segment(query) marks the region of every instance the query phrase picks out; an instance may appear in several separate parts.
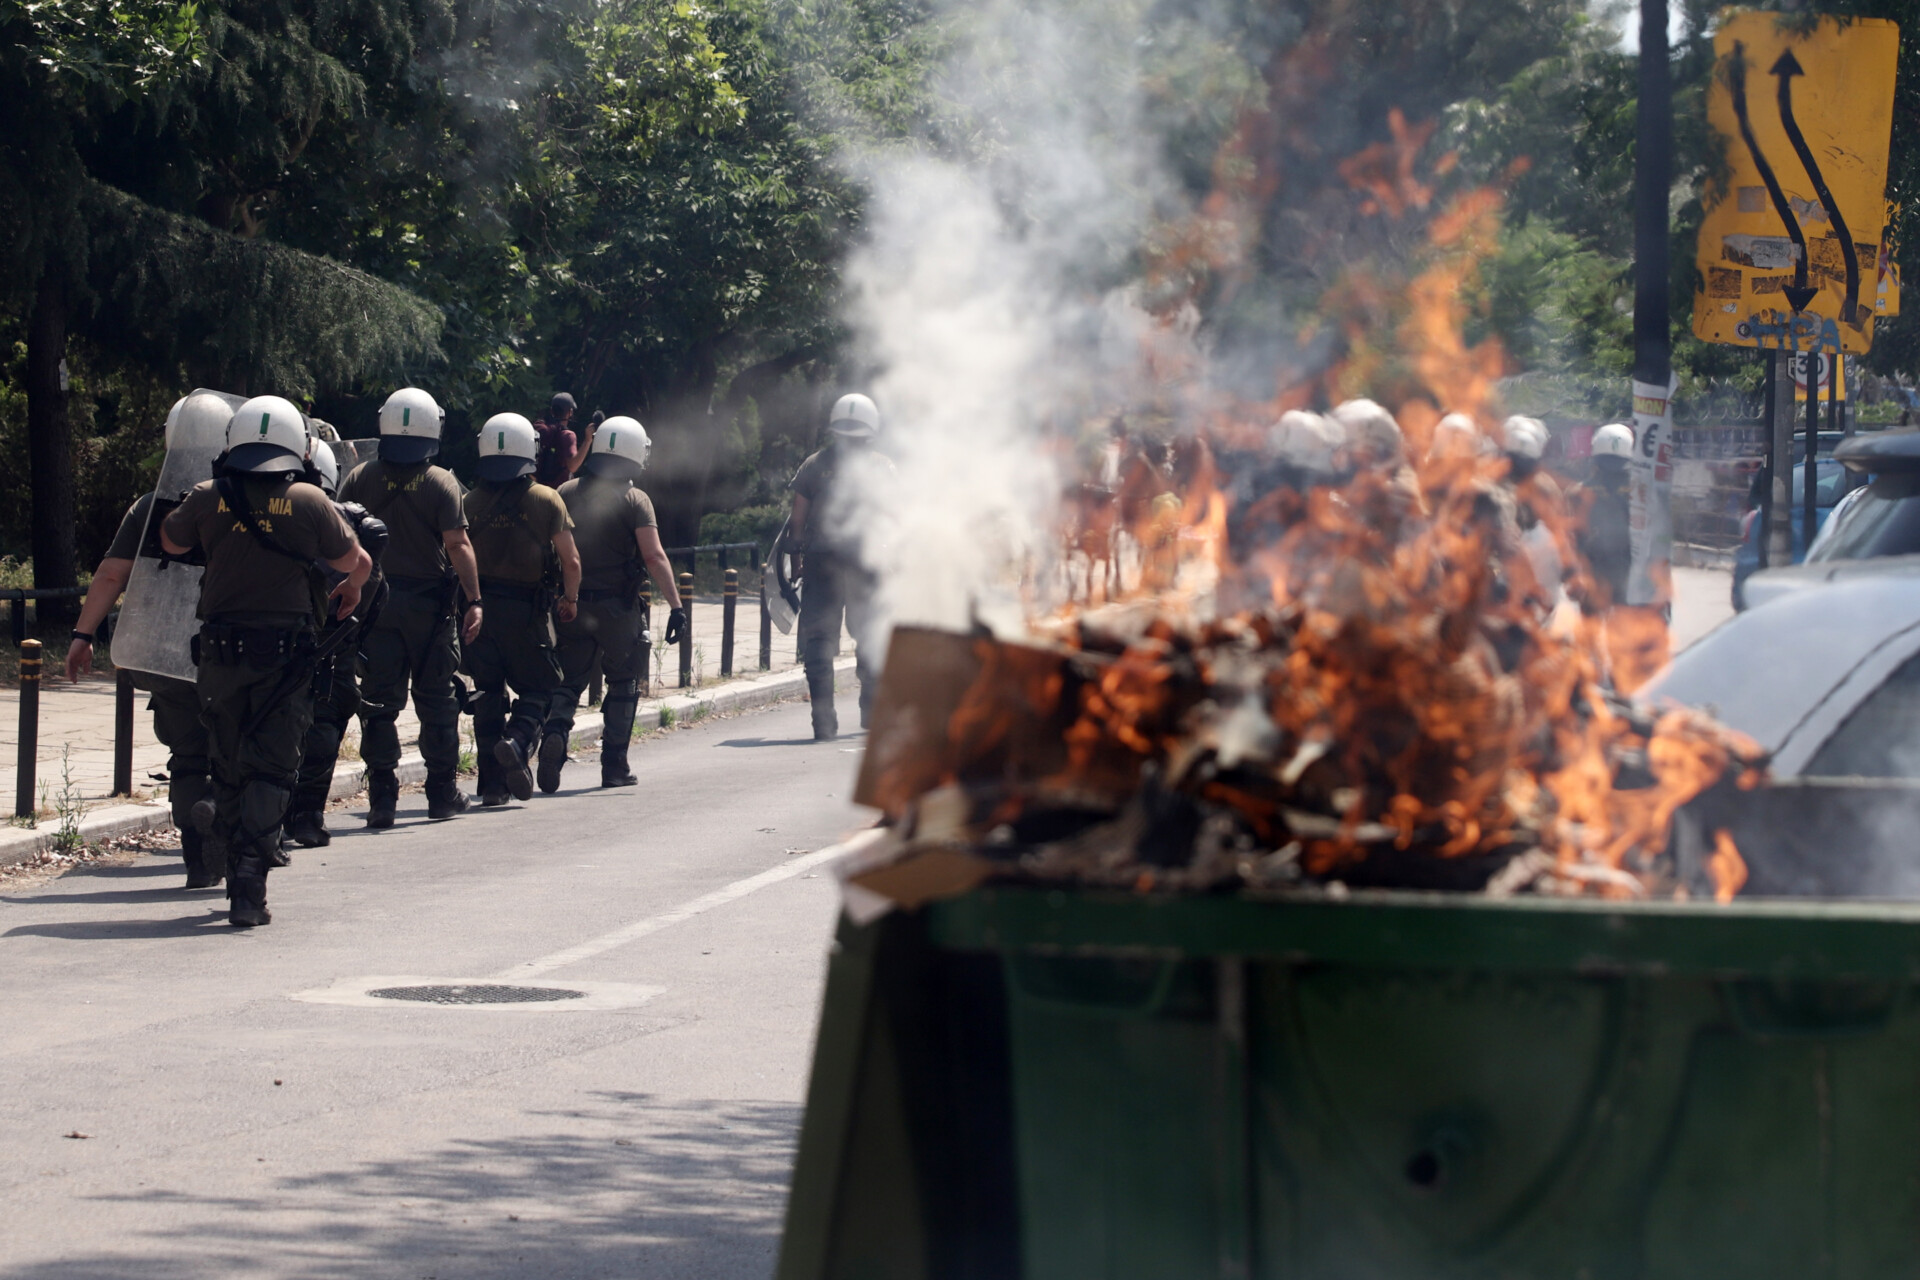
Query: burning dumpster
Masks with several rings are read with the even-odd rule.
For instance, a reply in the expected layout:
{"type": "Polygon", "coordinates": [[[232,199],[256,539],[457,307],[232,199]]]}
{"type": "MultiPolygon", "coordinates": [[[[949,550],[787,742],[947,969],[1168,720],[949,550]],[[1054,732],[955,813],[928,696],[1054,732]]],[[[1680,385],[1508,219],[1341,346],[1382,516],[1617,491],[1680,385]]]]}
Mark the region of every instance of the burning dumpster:
{"type": "MultiPolygon", "coordinates": [[[[1920,909],[1899,905],[1738,901],[1746,865],[1723,831],[1708,854],[1681,862],[1664,848],[1673,815],[1689,802],[1754,786],[1766,762],[1751,742],[1678,708],[1655,712],[1609,695],[1588,678],[1508,680],[1530,662],[1571,661],[1582,646],[1532,634],[1530,657],[1499,661],[1480,645],[1484,621],[1445,645],[1445,597],[1403,598],[1393,611],[1350,605],[1337,623],[1287,605],[1216,621],[1169,624],[1166,610],[1085,612],[1052,636],[1023,643],[905,628],[897,630],[857,791],[888,823],[854,841],[782,1252],[782,1280],[874,1276],[1702,1277],[1906,1274],[1920,1262],[1911,1230],[1920,1117],[1909,1079],[1920,1032],[1920,909]]],[[[1348,597],[1378,598],[1378,579],[1348,597]]]]}

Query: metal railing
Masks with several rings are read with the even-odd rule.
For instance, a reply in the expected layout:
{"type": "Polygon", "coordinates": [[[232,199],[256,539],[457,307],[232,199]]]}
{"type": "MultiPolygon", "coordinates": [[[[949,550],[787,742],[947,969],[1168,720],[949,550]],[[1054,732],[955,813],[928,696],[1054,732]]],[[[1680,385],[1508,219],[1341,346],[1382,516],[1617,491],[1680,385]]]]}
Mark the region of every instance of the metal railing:
{"type": "MultiPolygon", "coordinates": [[[[730,561],[744,555],[757,583],[762,562],[758,543],[742,542],[666,549],[669,560],[684,567],[678,581],[683,602],[688,608],[687,623],[679,645],[678,688],[693,687],[694,634],[692,609],[699,556],[717,555],[722,579],[722,618],[720,644],[720,676],[729,678],[736,670],[739,571],[730,561]]],[[[35,782],[34,743],[37,738],[39,675],[38,642],[25,639],[24,601],[84,594],[84,588],[60,589],[14,589],[0,593],[12,606],[16,643],[23,651],[18,793],[30,814],[35,782]],[[29,695],[25,654],[30,645],[34,654],[32,691],[29,695]]],[[[114,726],[113,795],[131,795],[136,693],[129,670],[116,671],[114,726]]],[[[771,621],[763,586],[754,586],[759,615],[759,670],[769,670],[772,664],[771,621]]],[[[640,678],[643,690],[651,687],[651,650],[642,646],[640,678]]],[[[642,587],[641,607],[651,633],[653,593],[651,582],[642,587]]],[[[598,703],[602,677],[596,670],[589,702],[598,703]]],[[[103,632],[110,637],[112,617],[103,632]]]]}
{"type": "Polygon", "coordinates": [[[0,598],[6,599],[14,646],[19,647],[26,641],[28,629],[27,602],[51,599],[68,599],[84,597],[88,588],[79,586],[56,588],[14,588],[0,589],[0,598]]]}
{"type": "MultiPolygon", "coordinates": [[[[703,553],[716,555],[722,579],[722,631],[720,643],[720,676],[731,676],[735,670],[736,620],[739,591],[738,570],[731,564],[732,557],[744,554],[757,581],[760,577],[761,555],[758,543],[742,542],[665,549],[668,560],[682,566],[678,586],[687,619],[679,644],[678,688],[693,686],[695,654],[693,612],[699,558],[703,553]]],[[[759,670],[769,670],[772,656],[770,616],[763,585],[756,588],[760,620],[759,670]]],[[[643,595],[643,604],[651,621],[651,587],[643,595]]],[[[642,679],[647,680],[650,654],[643,657],[642,679]]]]}

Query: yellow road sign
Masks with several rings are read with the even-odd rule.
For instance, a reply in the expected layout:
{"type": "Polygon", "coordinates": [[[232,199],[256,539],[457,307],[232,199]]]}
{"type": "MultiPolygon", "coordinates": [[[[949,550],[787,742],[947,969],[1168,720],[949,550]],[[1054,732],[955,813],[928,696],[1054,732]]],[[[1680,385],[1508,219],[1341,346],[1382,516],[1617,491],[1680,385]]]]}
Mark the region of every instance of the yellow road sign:
{"type": "Polygon", "coordinates": [[[1885,193],[1899,35],[1897,24],[1881,19],[1812,19],[1768,12],[1734,11],[1725,18],[1715,36],[1716,71],[1708,102],[1709,124],[1725,139],[1730,179],[1707,212],[1698,240],[1699,283],[1694,306],[1694,333],[1707,341],[1770,348],[1864,353],[1871,345],[1875,318],[1897,312],[1897,282],[1884,246],[1888,212],[1885,193]]]}

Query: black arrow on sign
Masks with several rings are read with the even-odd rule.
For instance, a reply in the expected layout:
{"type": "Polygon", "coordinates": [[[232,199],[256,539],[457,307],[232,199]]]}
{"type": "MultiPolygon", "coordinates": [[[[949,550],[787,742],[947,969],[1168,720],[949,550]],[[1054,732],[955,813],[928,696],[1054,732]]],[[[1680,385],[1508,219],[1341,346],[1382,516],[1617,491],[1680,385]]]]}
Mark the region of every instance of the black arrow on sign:
{"type": "MultiPolygon", "coordinates": [[[[1794,312],[1804,311],[1818,290],[1808,283],[1808,247],[1805,237],[1770,164],[1761,150],[1752,130],[1745,88],[1746,66],[1744,43],[1736,41],[1731,58],[1730,83],[1732,102],[1743,140],[1762,178],[1773,204],[1797,250],[1793,285],[1783,290],[1794,312]]],[[[1783,109],[1789,106],[1783,97],[1783,109]]]]}
{"type": "Polygon", "coordinates": [[[1856,320],[1860,285],[1860,268],[1857,253],[1843,216],[1794,117],[1792,105],[1792,78],[1806,74],[1790,48],[1781,54],[1769,73],[1779,77],[1778,100],[1783,127],[1808,175],[1840,241],[1845,263],[1847,293],[1841,314],[1844,322],[1860,327],[1856,320]]]}

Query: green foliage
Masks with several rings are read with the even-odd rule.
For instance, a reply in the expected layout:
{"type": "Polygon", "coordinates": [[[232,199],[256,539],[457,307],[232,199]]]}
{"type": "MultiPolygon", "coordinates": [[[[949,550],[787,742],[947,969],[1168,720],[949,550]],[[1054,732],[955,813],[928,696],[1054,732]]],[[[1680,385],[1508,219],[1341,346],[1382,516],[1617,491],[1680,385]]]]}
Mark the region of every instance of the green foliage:
{"type": "Polygon", "coordinates": [[[87,193],[88,216],[96,232],[89,275],[100,304],[94,334],[158,365],[181,365],[209,371],[208,381],[227,387],[269,388],[296,397],[311,396],[318,387],[391,375],[434,353],[441,322],[437,310],[401,289],[351,267],[263,240],[248,242],[193,219],[171,214],[97,183],[87,193]],[[236,299],[257,299],[253,306],[237,304],[236,299]]]}
{"type": "Polygon", "coordinates": [[[67,94],[100,94],[114,103],[159,88],[193,63],[202,46],[196,0],[38,0],[5,0],[0,5],[0,40],[11,41],[45,71],[51,88],[67,94]]]}
{"type": "Polygon", "coordinates": [[[699,526],[699,544],[714,545],[752,542],[758,545],[764,557],[786,518],[788,508],[784,502],[776,502],[724,512],[710,512],[702,517],[699,526]]]}

